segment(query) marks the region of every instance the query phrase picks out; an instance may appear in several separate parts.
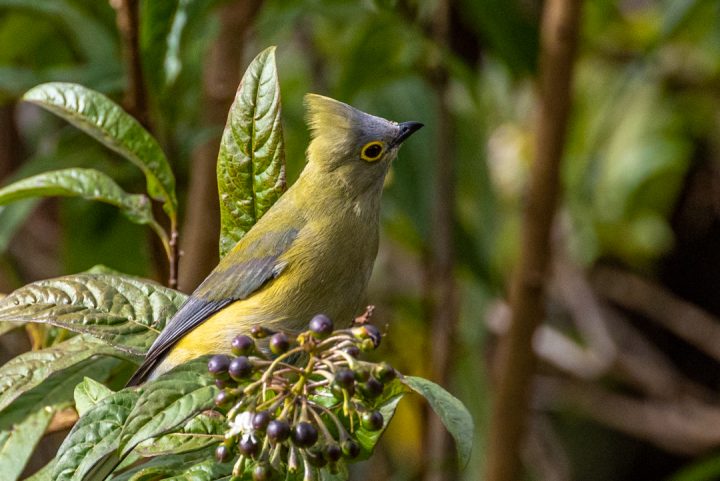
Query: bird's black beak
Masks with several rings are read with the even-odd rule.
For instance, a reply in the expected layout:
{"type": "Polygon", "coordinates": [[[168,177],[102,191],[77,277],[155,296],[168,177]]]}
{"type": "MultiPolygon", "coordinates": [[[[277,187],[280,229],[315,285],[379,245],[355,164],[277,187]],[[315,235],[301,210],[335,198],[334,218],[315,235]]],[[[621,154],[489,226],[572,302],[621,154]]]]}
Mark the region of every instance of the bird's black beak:
{"type": "Polygon", "coordinates": [[[393,140],[392,145],[393,147],[399,145],[410,136],[415,132],[424,126],[424,124],[417,122],[411,121],[399,123],[399,132],[396,138],[393,140]]]}

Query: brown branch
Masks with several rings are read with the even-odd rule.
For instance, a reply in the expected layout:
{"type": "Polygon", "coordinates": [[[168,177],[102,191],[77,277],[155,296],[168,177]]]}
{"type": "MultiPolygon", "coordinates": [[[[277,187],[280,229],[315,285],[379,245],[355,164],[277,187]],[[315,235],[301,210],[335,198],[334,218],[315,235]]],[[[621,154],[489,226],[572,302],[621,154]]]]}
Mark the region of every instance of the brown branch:
{"type": "Polygon", "coordinates": [[[634,437],[646,440],[671,452],[688,455],[696,455],[720,446],[720,406],[689,397],[670,400],[663,400],[635,398],[611,392],[596,385],[554,378],[538,379],[538,389],[544,394],[537,397],[541,402],[538,408],[546,410],[569,409],[582,411],[597,421],[634,437]]]}
{"type": "Polygon", "coordinates": [[[122,43],[122,52],[126,66],[127,78],[127,87],[125,91],[124,108],[148,129],[149,127],[149,120],[147,96],[140,51],[139,26],[139,0],[110,0],[110,4],[116,10],[116,20],[122,43]]]}
{"type": "Polygon", "coordinates": [[[526,429],[530,385],[535,369],[536,359],[532,349],[532,341],[536,328],[544,317],[543,290],[550,258],[550,232],[559,190],[559,169],[571,99],[570,95],[573,61],[576,47],[580,10],[580,0],[548,0],[544,6],[541,34],[539,102],[535,142],[536,158],[532,169],[528,195],[524,211],[523,233],[519,263],[514,277],[511,295],[512,317],[510,329],[498,352],[498,382],[494,399],[489,436],[488,457],[485,481],[514,481],[519,479],[520,449],[526,429]]]}
{"type": "Polygon", "coordinates": [[[241,78],[241,65],[248,31],[261,5],[261,0],[243,0],[229,3],[218,8],[217,15],[220,25],[220,31],[210,50],[203,74],[203,123],[207,126],[216,128],[219,134],[201,145],[193,152],[187,210],[184,223],[182,249],[182,267],[179,278],[179,288],[186,292],[192,291],[207,275],[218,262],[218,240],[220,229],[218,195],[216,175],[216,164],[220,141],[220,134],[241,78]]]}
{"type": "MultiPolygon", "coordinates": [[[[455,259],[454,244],[455,154],[453,134],[455,130],[449,103],[449,75],[442,57],[449,46],[450,4],[449,0],[441,0],[437,5],[432,24],[432,36],[436,46],[435,56],[431,60],[430,82],[434,89],[437,101],[437,118],[435,179],[433,208],[431,214],[433,230],[430,259],[426,269],[425,297],[428,302],[429,322],[433,340],[431,344],[431,378],[441,385],[448,385],[455,349],[454,342],[458,312],[457,288],[454,276],[455,259]]],[[[428,421],[424,433],[422,478],[427,481],[447,481],[457,479],[451,439],[437,416],[428,411],[428,421]]]]}
{"type": "Polygon", "coordinates": [[[593,284],[600,294],[610,301],[620,306],[645,316],[661,325],[674,334],[714,359],[720,362],[720,320],[691,303],[679,299],[663,288],[639,276],[613,268],[601,267],[594,272],[593,284]]]}

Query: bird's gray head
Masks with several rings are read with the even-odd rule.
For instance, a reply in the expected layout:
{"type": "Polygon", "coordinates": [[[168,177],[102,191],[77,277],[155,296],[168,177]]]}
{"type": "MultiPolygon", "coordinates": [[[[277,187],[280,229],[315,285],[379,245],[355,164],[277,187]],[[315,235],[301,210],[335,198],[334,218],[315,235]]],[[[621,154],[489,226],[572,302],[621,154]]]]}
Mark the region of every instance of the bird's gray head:
{"type": "Polygon", "coordinates": [[[325,172],[332,172],[354,191],[363,192],[373,186],[380,187],[387,172],[390,163],[396,156],[402,142],[424,125],[417,122],[408,122],[398,123],[365,113],[346,104],[317,94],[308,94],[305,98],[308,124],[311,130],[312,140],[308,148],[308,161],[315,168],[325,172]]]}

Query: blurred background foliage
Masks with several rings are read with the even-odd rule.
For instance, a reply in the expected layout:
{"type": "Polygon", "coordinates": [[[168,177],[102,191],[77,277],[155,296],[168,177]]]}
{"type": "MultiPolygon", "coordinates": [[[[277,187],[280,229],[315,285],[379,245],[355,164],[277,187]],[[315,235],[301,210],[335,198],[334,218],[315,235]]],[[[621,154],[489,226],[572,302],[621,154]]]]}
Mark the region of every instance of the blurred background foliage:
{"type": "MultiPolygon", "coordinates": [[[[310,91],[326,94],[388,119],[422,121],[427,127],[404,147],[389,177],[384,198],[382,243],[368,298],[391,333],[383,353],[403,372],[436,378],[471,407],[478,429],[472,463],[462,475],[427,455],[430,443],[422,405],[405,401],[374,460],[358,467],[355,479],[478,479],[483,468],[492,359],[498,328],[490,311],[504,295],[517,252],[523,194],[532,154],[540,2],[485,0],[237,0],[139,0],[139,48],[146,101],[129,108],[159,137],[175,169],[186,217],[182,233],[181,288],[191,290],[216,261],[217,212],[213,183],[216,143],[242,69],[260,49],[276,44],[282,92],[289,183],[302,169],[308,136],[303,120],[302,95],[310,91]],[[454,295],[433,303],[433,292],[444,285],[454,295]],[[441,333],[432,318],[447,312],[441,333]]],[[[585,2],[569,136],[562,175],[564,190],[557,223],[558,250],[583,272],[602,264],[633,271],[712,314],[720,316],[720,264],[718,204],[720,141],[720,2],[709,0],[601,0],[585,2]]],[[[30,87],[48,80],[76,81],[127,103],[132,73],[116,12],[124,0],[0,0],[0,175],[6,182],[45,170],[89,165],[111,174],[125,189],[139,191],[145,183],[142,174],[75,128],[16,100],[30,87]]],[[[35,279],[82,271],[97,264],[156,279],[164,278],[162,255],[148,230],[130,223],[112,208],[71,199],[22,202],[0,210],[0,288],[4,293],[35,279]]],[[[654,479],[692,480],[719,479],[720,435],[698,449],[685,451],[585,412],[556,392],[552,408],[540,402],[531,432],[528,451],[529,479],[623,480],[654,479]]],[[[631,325],[713,400],[720,386],[720,363],[636,314],[631,325]]],[[[549,322],[583,346],[582,331],[573,326],[561,304],[550,309],[549,322]]],[[[605,371],[587,382],[643,400],[646,393],[626,387],[605,371]]],[[[23,348],[4,342],[2,361],[23,348]]],[[[542,371],[564,371],[545,359],[542,371]]]]}

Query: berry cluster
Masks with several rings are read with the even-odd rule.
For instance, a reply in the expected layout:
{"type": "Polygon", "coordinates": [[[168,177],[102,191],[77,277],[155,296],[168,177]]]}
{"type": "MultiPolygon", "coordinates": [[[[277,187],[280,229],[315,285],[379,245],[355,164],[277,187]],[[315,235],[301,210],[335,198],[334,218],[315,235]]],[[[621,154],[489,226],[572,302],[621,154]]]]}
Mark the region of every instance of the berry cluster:
{"type": "Polygon", "coordinates": [[[359,360],[360,353],[377,349],[382,337],[379,329],[362,318],[348,329],[334,330],[333,322],[326,315],[318,314],[309,323],[308,330],[293,337],[284,332],[276,332],[264,327],[254,327],[249,335],[240,335],[233,339],[231,348],[234,358],[224,355],[213,356],[208,363],[208,369],[221,389],[215,400],[218,409],[226,413],[230,427],[216,452],[218,461],[225,462],[238,457],[233,470],[235,477],[249,471],[255,481],[275,479],[281,472],[302,470],[305,479],[315,479],[319,468],[326,467],[335,473],[341,463],[359,457],[361,447],[354,435],[360,426],[367,431],[380,431],[386,422],[376,406],[388,383],[396,378],[397,372],[387,363],[372,363],[359,360]]]}

